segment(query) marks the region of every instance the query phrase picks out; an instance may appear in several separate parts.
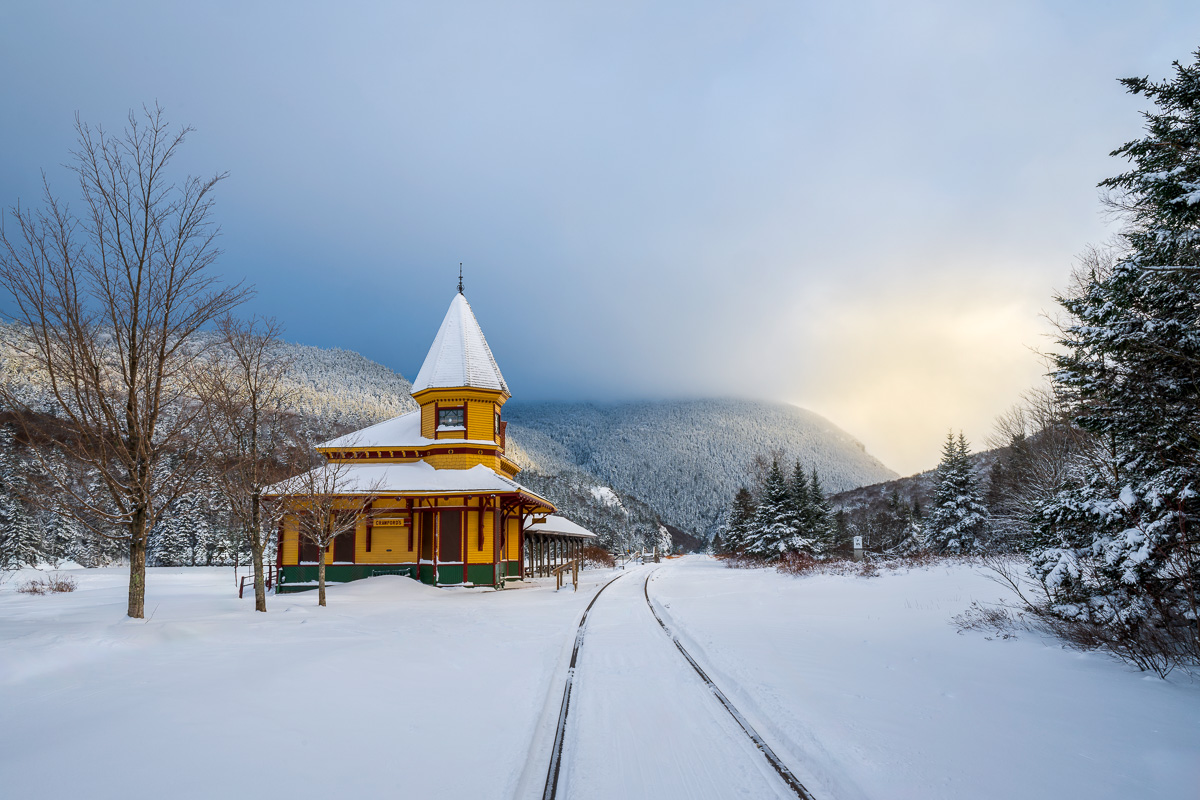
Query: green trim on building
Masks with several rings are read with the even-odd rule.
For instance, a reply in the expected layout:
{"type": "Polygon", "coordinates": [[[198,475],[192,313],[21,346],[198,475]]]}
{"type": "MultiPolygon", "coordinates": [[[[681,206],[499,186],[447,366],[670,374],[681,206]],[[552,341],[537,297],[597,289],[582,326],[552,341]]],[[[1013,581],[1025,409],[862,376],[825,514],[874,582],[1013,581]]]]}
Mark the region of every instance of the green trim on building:
{"type": "MultiPolygon", "coordinates": [[[[417,564],[344,564],[326,565],[326,584],[341,583],[370,577],[376,574],[399,574],[413,577],[417,564]]],[[[314,564],[284,566],[280,568],[277,593],[287,593],[304,591],[317,588],[316,583],[318,579],[318,565],[314,564]]]]}
{"type": "Polygon", "coordinates": [[[440,584],[462,584],[464,575],[463,568],[463,564],[459,563],[455,564],[442,564],[438,563],[438,575],[437,582],[440,584]]]}
{"type": "MultiPolygon", "coordinates": [[[[430,564],[348,564],[326,565],[326,584],[343,583],[379,575],[403,575],[416,578],[427,584],[433,584],[434,566],[430,564]]],[[[291,593],[317,589],[318,568],[316,564],[281,566],[277,593],[291,593]]],[[[493,564],[468,564],[467,581],[476,585],[491,586],[496,582],[493,564]]],[[[463,580],[463,568],[461,564],[437,565],[439,584],[461,584],[463,580]]],[[[504,574],[515,575],[517,562],[506,562],[504,574]]]]}
{"type": "Polygon", "coordinates": [[[505,561],[506,567],[505,575],[511,577],[515,577],[519,575],[519,561],[505,561]]]}
{"type": "Polygon", "coordinates": [[[490,564],[470,564],[468,567],[468,578],[470,582],[479,585],[493,585],[495,582],[495,574],[494,565],[490,564]]]}

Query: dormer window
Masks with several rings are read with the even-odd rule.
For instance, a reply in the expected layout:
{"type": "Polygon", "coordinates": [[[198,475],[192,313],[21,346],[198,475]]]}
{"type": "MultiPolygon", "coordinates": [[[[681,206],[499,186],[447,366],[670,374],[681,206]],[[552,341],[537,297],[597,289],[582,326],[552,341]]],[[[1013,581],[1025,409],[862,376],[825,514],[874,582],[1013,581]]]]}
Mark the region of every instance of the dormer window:
{"type": "Polygon", "coordinates": [[[464,407],[438,408],[438,430],[455,429],[463,429],[465,425],[464,407]]]}

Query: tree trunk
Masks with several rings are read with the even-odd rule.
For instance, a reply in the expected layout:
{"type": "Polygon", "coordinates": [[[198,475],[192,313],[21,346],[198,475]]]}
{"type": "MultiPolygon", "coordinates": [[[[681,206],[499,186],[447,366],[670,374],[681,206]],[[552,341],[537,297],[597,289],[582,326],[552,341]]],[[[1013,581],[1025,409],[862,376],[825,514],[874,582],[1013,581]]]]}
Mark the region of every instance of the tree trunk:
{"type": "Polygon", "coordinates": [[[145,582],[146,578],[146,515],[144,510],[137,511],[130,523],[130,544],[129,551],[130,571],[127,615],[131,618],[144,619],[145,582]]]}
{"type": "Polygon", "coordinates": [[[323,551],[319,551],[318,556],[318,582],[319,606],[326,607],[325,580],[326,565],[323,551]]]}
{"type": "Polygon", "coordinates": [[[255,600],[255,610],[261,612],[266,612],[264,568],[264,543],[261,536],[252,542],[255,600]]]}
{"type": "Polygon", "coordinates": [[[265,541],[261,525],[261,515],[260,498],[256,493],[251,499],[251,528],[250,533],[253,558],[255,597],[255,611],[266,612],[263,556],[265,548],[265,541]]]}

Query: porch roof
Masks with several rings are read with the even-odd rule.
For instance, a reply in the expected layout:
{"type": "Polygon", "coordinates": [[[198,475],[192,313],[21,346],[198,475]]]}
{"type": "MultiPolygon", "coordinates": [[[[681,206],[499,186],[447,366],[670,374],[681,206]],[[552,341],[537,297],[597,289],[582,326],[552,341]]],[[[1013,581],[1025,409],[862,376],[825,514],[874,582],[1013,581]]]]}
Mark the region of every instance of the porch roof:
{"type": "Polygon", "coordinates": [[[527,533],[537,533],[564,536],[583,539],[594,539],[597,535],[564,517],[556,515],[548,515],[545,522],[535,522],[525,527],[527,533]]]}

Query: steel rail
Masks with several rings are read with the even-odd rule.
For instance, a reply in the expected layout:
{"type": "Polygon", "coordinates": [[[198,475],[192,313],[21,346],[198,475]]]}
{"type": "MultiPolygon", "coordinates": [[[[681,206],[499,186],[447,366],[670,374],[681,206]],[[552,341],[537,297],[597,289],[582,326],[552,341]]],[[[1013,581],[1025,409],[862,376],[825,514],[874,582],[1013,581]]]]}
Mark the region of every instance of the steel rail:
{"type": "Polygon", "coordinates": [[[578,626],[574,645],[567,673],[562,702],[558,719],[555,737],[542,800],[555,800],[562,761],[562,756],[565,738],[565,731],[574,676],[579,652],[583,641],[586,622],[591,609],[605,589],[625,574],[615,577],[602,586],[586,607],[578,626]]]}
{"type": "Polygon", "coordinates": [[[759,734],[714,682],[709,677],[663,621],[652,603],[648,593],[648,585],[650,578],[658,570],[654,570],[645,577],[644,594],[646,602],[656,620],[670,639],[717,699],[751,740],[784,782],[801,800],[815,800],[811,794],[779,758],[759,734]]]}

